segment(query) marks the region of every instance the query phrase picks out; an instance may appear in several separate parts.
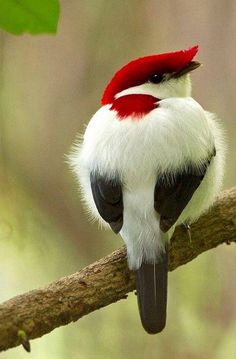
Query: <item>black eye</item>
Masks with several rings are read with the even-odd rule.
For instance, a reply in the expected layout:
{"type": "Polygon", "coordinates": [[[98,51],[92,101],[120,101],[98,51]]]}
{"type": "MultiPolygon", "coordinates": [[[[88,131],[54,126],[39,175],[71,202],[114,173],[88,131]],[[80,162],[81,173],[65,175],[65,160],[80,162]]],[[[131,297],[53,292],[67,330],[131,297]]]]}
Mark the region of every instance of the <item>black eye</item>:
{"type": "Polygon", "coordinates": [[[164,76],[161,74],[154,74],[150,76],[148,80],[150,83],[154,83],[155,84],[159,83],[163,80],[164,76]]]}

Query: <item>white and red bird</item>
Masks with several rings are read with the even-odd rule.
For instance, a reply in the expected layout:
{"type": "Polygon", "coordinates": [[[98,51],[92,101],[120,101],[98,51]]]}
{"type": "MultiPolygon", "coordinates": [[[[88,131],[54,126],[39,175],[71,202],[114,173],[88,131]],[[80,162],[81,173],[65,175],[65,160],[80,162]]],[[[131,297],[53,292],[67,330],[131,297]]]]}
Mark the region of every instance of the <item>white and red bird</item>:
{"type": "Polygon", "coordinates": [[[91,214],[103,223],[108,224],[115,233],[120,233],[127,247],[128,266],[136,273],[138,302],[142,324],[148,333],[158,333],[164,328],[166,320],[168,255],[168,243],[177,225],[184,223],[189,224],[197,219],[213,203],[221,187],[224,163],[224,145],[223,132],[215,115],[205,111],[191,96],[190,72],[201,65],[193,59],[198,50],[198,45],[190,49],[139,58],[122,67],[114,76],[106,88],[102,98],[102,105],[89,122],[82,141],[75,146],[70,160],[74,170],[79,179],[84,199],[91,214]]]}

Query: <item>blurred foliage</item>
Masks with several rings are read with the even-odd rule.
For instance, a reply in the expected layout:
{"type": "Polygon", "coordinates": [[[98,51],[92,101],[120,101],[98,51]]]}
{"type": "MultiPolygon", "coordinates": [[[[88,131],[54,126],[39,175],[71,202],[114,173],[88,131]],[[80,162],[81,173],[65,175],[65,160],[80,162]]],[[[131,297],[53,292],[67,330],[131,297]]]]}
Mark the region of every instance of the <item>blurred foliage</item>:
{"type": "MultiPolygon", "coordinates": [[[[97,110],[102,92],[113,73],[130,59],[149,54],[181,49],[200,43],[200,51],[197,58],[205,65],[193,74],[193,96],[204,108],[217,113],[223,122],[229,147],[226,166],[225,188],[236,184],[235,160],[236,156],[236,111],[235,92],[236,74],[235,69],[236,41],[236,1],[180,1],[132,0],[125,2],[98,0],[81,1],[73,0],[61,1],[62,15],[57,36],[32,37],[26,35],[19,38],[2,32],[0,39],[0,274],[0,301],[5,300],[13,296],[44,285],[60,277],[74,272],[108,253],[122,244],[121,239],[110,232],[100,230],[89,222],[81,206],[77,185],[67,166],[65,156],[69,151],[77,131],[81,132],[93,113],[97,110]]],[[[170,274],[169,287],[168,320],[166,330],[159,335],[150,336],[145,333],[140,323],[135,294],[130,294],[127,300],[121,301],[84,317],[76,323],[60,328],[45,336],[31,342],[31,359],[111,359],[130,358],[144,359],[176,359],[235,358],[236,289],[234,276],[236,257],[235,247],[226,245],[202,255],[191,263],[170,274]]],[[[20,347],[0,354],[0,358],[9,359],[27,358],[28,354],[20,347]]]]}
{"type": "Polygon", "coordinates": [[[1,28],[11,33],[16,34],[29,33],[33,34],[46,33],[56,33],[59,16],[59,1],[57,0],[0,0],[0,28],[1,28]]]}

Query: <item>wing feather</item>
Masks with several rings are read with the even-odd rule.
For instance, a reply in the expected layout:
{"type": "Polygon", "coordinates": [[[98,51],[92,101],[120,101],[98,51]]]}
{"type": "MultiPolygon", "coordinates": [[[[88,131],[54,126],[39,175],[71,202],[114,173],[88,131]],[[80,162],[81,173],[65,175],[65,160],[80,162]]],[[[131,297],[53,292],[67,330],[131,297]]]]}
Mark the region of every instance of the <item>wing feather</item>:
{"type": "Polygon", "coordinates": [[[107,222],[108,222],[114,232],[118,234],[121,229],[123,224],[123,204],[122,187],[120,181],[116,178],[111,179],[107,179],[101,176],[94,174],[90,174],[90,180],[93,197],[98,211],[102,218],[107,222]]]}
{"type": "MultiPolygon", "coordinates": [[[[210,163],[212,157],[206,160],[203,164],[200,169],[195,169],[190,165],[185,172],[177,174],[173,179],[170,174],[166,174],[161,177],[157,181],[154,192],[154,206],[155,210],[159,213],[160,217],[160,227],[163,232],[167,232],[174,224],[178,219],[184,209],[201,183],[206,173],[208,167],[210,163]]],[[[213,151],[213,156],[215,155],[215,151],[213,151]]]]}

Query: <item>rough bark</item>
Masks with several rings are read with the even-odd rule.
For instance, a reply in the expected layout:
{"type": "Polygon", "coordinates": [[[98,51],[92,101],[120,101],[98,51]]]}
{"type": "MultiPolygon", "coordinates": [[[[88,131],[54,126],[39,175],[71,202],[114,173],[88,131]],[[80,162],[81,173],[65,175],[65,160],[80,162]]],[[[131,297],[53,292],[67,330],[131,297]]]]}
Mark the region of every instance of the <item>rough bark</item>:
{"type": "MultiPolygon", "coordinates": [[[[135,289],[135,282],[133,274],[127,267],[125,248],[121,248],[78,272],[67,277],[62,278],[41,289],[34,290],[11,299],[0,305],[0,351],[22,344],[29,351],[28,340],[39,337],[62,325],[70,323],[95,310],[127,297],[127,293],[135,289]]],[[[185,229],[181,228],[177,229],[171,243],[169,257],[169,270],[173,270],[179,266],[189,262],[200,254],[225,242],[230,243],[236,241],[236,187],[222,193],[220,197],[210,211],[199,219],[191,228],[192,239],[190,243],[185,229]]]]}

